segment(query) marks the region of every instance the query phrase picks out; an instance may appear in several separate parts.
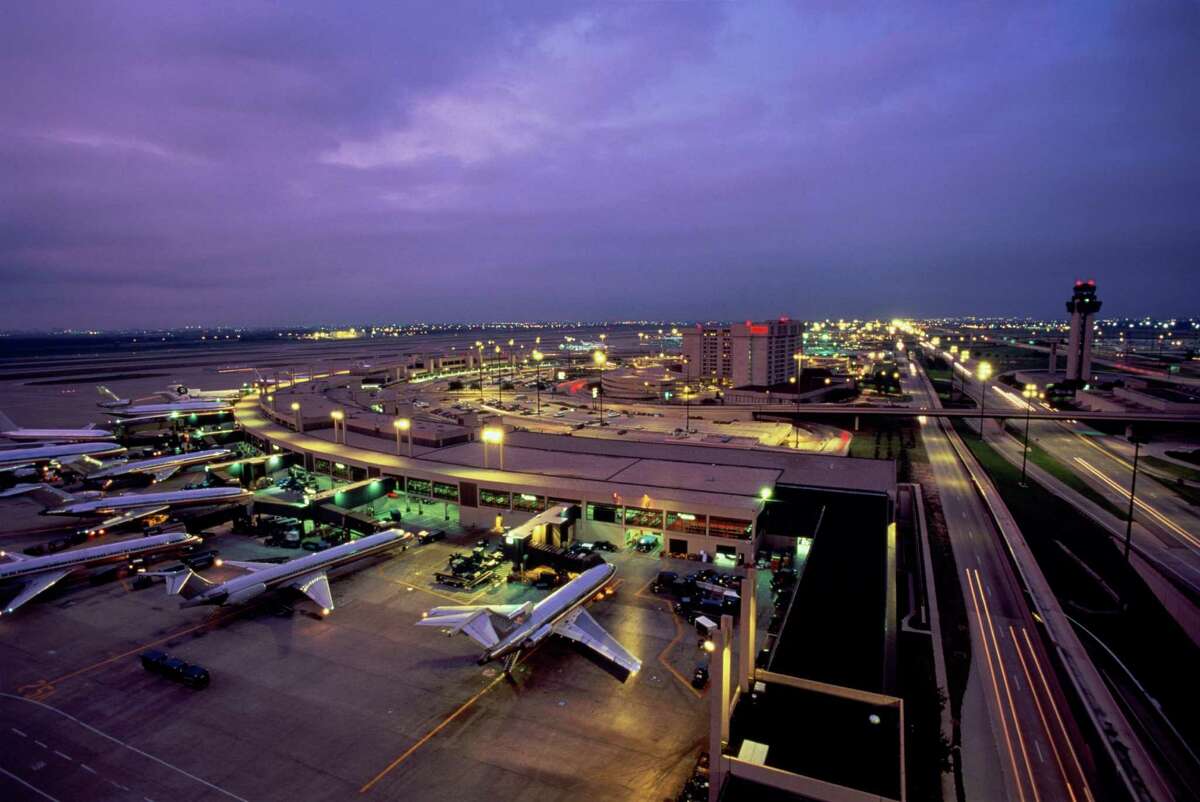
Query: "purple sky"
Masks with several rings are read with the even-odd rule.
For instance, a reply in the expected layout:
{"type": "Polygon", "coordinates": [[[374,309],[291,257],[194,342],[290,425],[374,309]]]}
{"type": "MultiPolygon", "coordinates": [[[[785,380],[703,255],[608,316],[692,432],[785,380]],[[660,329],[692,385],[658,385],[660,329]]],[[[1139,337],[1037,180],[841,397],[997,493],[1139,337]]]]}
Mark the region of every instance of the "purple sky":
{"type": "Polygon", "coordinates": [[[533,319],[812,317],[1011,313],[1060,316],[1073,278],[1096,277],[1107,314],[1200,314],[1200,7],[1196,2],[965,3],[715,2],[381,2],[37,2],[8,3],[0,29],[0,281],[6,292],[0,328],[158,324],[533,319]]]}

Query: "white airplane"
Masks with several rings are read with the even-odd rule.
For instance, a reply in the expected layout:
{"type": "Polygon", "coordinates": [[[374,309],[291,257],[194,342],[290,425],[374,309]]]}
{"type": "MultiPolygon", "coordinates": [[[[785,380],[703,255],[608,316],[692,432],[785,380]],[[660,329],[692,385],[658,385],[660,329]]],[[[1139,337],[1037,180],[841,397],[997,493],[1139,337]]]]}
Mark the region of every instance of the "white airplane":
{"type": "Polygon", "coordinates": [[[175,532],[167,534],[142,538],[132,538],[120,542],[66,551],[43,557],[28,557],[0,552],[0,556],[7,556],[10,562],[0,563],[0,584],[20,583],[23,587],[3,609],[2,614],[9,614],[71,573],[82,571],[105,563],[126,561],[133,557],[182,547],[202,542],[200,538],[183,532],[175,532]]]}
{"type": "Polygon", "coordinates": [[[95,428],[95,424],[90,424],[84,428],[76,429],[37,429],[20,427],[0,411],[0,438],[16,441],[40,441],[73,442],[110,440],[115,435],[110,431],[95,428]]]}
{"type": "Polygon", "coordinates": [[[0,471],[43,465],[53,462],[67,463],[85,456],[89,457],[112,456],[125,452],[125,447],[109,442],[96,443],[44,444],[34,446],[11,448],[0,448],[0,471]]]}
{"type": "Polygon", "coordinates": [[[97,532],[181,506],[210,506],[245,502],[253,496],[251,492],[238,487],[218,487],[160,492],[105,495],[97,491],[85,491],[73,494],[45,484],[21,484],[0,492],[0,498],[28,494],[44,505],[43,515],[59,515],[79,517],[102,517],[101,521],[88,532],[97,532]]]}
{"type": "Polygon", "coordinates": [[[236,389],[212,390],[201,390],[190,388],[183,384],[175,384],[159,394],[170,401],[203,400],[226,401],[233,401],[241,397],[243,391],[236,389]]]}
{"type": "Polygon", "coordinates": [[[439,627],[450,635],[463,632],[485,649],[479,660],[480,664],[495,660],[503,661],[505,673],[511,672],[523,650],[531,647],[552,633],[582,644],[631,675],[640,670],[641,662],[612,637],[582,606],[603,590],[615,574],[616,566],[609,564],[602,564],[590,568],[536,604],[443,606],[431,609],[417,622],[418,626],[439,627]],[[502,628],[499,634],[495,628],[498,623],[502,628]]]}
{"type": "Polygon", "coordinates": [[[156,482],[165,481],[184,467],[205,463],[232,456],[232,450],[224,448],[217,448],[131,461],[123,461],[99,462],[85,457],[75,463],[72,467],[82,473],[88,483],[138,475],[148,475],[156,482]]]}
{"type": "Polygon", "coordinates": [[[168,595],[185,595],[181,607],[244,603],[271,589],[292,588],[306,595],[320,607],[322,615],[327,615],[335,608],[326,572],[350,563],[384,553],[402,545],[413,536],[396,528],[282,563],[267,563],[227,560],[220,563],[242,569],[248,572],[216,585],[188,568],[177,572],[153,572],[166,577],[168,595]],[[204,587],[191,594],[183,594],[185,587],[193,578],[204,587]]]}
{"type": "Polygon", "coordinates": [[[101,394],[112,399],[106,402],[100,402],[99,406],[105,408],[108,415],[126,418],[131,417],[149,417],[176,414],[207,413],[227,411],[233,409],[233,404],[227,401],[209,400],[183,400],[143,403],[119,398],[106,387],[100,385],[99,390],[101,394]]]}

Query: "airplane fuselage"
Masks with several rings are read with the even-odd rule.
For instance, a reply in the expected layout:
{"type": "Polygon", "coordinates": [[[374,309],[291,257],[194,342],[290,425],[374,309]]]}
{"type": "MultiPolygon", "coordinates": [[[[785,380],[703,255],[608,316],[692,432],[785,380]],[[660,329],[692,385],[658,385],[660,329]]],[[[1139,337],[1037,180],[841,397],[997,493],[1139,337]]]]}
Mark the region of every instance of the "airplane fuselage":
{"type": "Polygon", "coordinates": [[[183,607],[206,605],[222,605],[247,600],[266,590],[286,585],[306,575],[332,570],[350,563],[383,553],[401,545],[406,538],[398,532],[390,531],[372,535],[264,569],[241,575],[209,588],[181,603],[183,607]]]}
{"type": "Polygon", "coordinates": [[[88,479],[101,479],[135,473],[151,473],[173,466],[185,466],[203,463],[223,458],[233,454],[230,449],[221,448],[160,457],[143,460],[132,461],[103,466],[98,470],[89,475],[88,479]]]}
{"type": "Polygon", "coordinates": [[[109,440],[115,435],[110,431],[99,429],[42,429],[20,428],[6,431],[0,431],[0,438],[16,441],[49,441],[62,443],[69,442],[83,442],[109,440]]]}
{"type": "Polygon", "coordinates": [[[109,408],[108,414],[120,417],[138,417],[160,415],[176,413],[181,415],[192,414],[205,414],[228,411],[232,409],[232,405],[228,403],[219,401],[180,401],[171,403],[153,404],[139,404],[109,408]]]}
{"type": "Polygon", "coordinates": [[[0,467],[19,465],[45,463],[70,457],[85,456],[97,457],[122,453],[127,449],[114,443],[77,443],[73,444],[58,444],[0,449],[0,467]]]}
{"type": "Polygon", "coordinates": [[[12,562],[0,563],[0,582],[17,580],[48,571],[76,570],[112,562],[119,562],[135,556],[202,543],[201,538],[181,532],[162,535],[129,539],[121,542],[67,551],[44,557],[31,558],[12,562]]]}
{"type": "Polygon", "coordinates": [[[107,515],[117,510],[155,507],[163,505],[174,506],[205,504],[213,505],[239,502],[247,499],[253,494],[238,487],[214,487],[208,488],[151,493],[118,494],[85,499],[68,503],[56,508],[45,510],[43,514],[76,516],[107,515]]]}
{"type": "Polygon", "coordinates": [[[605,563],[588,569],[562,587],[552,593],[535,606],[526,620],[521,623],[481,657],[480,662],[503,659],[523,648],[539,641],[547,635],[554,624],[590,599],[594,594],[608,583],[616,572],[616,566],[605,563]]]}

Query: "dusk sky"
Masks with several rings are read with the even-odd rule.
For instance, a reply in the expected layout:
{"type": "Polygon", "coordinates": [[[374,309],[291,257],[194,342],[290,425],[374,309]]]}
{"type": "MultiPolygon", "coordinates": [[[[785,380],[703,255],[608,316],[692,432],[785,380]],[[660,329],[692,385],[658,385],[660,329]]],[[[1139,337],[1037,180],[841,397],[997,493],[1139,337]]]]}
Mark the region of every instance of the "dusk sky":
{"type": "Polygon", "coordinates": [[[968,3],[548,2],[62,2],[6,3],[0,37],[0,280],[7,291],[0,328],[538,319],[815,317],[968,314],[1061,315],[1073,279],[1095,277],[1108,314],[1200,315],[1200,4],[1193,2],[968,3]]]}

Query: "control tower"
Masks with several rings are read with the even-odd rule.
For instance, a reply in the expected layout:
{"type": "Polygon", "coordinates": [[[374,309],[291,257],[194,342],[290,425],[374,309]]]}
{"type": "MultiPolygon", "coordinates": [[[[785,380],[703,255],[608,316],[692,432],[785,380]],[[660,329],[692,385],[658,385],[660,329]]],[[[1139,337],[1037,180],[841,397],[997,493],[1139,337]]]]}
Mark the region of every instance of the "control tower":
{"type": "Polygon", "coordinates": [[[1067,358],[1066,381],[1081,386],[1090,382],[1092,374],[1091,369],[1093,337],[1093,317],[1100,310],[1102,303],[1096,296],[1096,284],[1094,279],[1075,281],[1073,296],[1066,304],[1067,311],[1071,314],[1067,358]]]}

